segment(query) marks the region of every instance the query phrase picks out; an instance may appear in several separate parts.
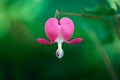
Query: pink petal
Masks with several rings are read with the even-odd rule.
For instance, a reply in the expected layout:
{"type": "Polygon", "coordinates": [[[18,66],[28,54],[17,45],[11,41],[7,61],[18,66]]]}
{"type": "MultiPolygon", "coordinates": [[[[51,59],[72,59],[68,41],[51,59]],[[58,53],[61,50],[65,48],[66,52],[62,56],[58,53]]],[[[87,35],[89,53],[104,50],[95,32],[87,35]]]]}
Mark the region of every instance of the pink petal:
{"type": "Polygon", "coordinates": [[[66,43],[71,44],[77,44],[83,41],[83,39],[81,38],[76,38],[71,41],[65,41],[66,43]]]}
{"type": "Polygon", "coordinates": [[[38,38],[37,41],[38,42],[42,44],[52,44],[52,42],[48,42],[48,41],[42,38],[38,38]]]}
{"type": "Polygon", "coordinates": [[[48,38],[53,42],[54,42],[60,32],[60,28],[58,24],[58,20],[55,18],[52,18],[48,19],[45,25],[45,31],[48,38]]]}
{"type": "Polygon", "coordinates": [[[74,29],[74,25],[71,19],[65,17],[60,20],[61,32],[62,36],[64,39],[64,40],[68,41],[71,37],[73,35],[74,29]]]}

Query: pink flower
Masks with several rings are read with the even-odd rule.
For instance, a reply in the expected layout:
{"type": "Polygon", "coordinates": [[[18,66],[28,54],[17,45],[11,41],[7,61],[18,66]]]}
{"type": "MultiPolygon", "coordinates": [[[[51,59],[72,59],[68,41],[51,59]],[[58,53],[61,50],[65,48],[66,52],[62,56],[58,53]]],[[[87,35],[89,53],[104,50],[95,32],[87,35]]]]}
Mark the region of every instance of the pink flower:
{"type": "Polygon", "coordinates": [[[72,37],[74,30],[74,25],[71,19],[65,17],[63,18],[59,21],[55,18],[52,18],[48,19],[45,25],[45,29],[46,35],[50,41],[50,42],[42,38],[38,38],[37,41],[38,42],[42,44],[52,44],[56,42],[58,43],[58,48],[56,52],[56,56],[59,58],[62,58],[64,54],[63,50],[62,49],[62,43],[65,42],[69,44],[76,44],[82,42],[83,39],[81,38],[76,38],[70,41],[68,40],[72,37]]]}

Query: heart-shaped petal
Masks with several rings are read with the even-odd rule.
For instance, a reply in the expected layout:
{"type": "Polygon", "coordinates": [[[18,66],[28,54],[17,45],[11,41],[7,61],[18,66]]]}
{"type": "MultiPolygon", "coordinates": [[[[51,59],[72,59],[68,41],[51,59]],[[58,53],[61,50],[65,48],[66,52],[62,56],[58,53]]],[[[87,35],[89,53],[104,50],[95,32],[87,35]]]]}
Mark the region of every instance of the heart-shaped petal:
{"type": "Polygon", "coordinates": [[[49,19],[48,19],[45,25],[45,31],[47,36],[50,40],[50,41],[54,42],[55,41],[57,37],[60,32],[60,28],[58,24],[58,20],[55,18],[51,18],[49,19]]]}
{"type": "Polygon", "coordinates": [[[74,29],[74,25],[71,19],[65,17],[60,20],[61,32],[62,36],[66,42],[67,41],[71,38],[72,34],[73,36],[74,29]]]}

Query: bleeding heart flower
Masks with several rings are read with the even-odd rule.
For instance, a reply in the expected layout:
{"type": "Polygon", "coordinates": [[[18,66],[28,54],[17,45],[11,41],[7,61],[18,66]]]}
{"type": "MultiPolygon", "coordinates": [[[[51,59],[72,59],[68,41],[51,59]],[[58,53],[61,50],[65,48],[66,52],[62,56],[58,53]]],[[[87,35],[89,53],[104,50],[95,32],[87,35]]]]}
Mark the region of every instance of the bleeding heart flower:
{"type": "Polygon", "coordinates": [[[62,58],[64,54],[63,50],[62,49],[62,43],[65,42],[69,44],[75,44],[79,43],[84,39],[80,38],[77,38],[70,41],[69,40],[71,37],[74,31],[74,25],[71,19],[65,17],[63,18],[59,21],[55,18],[52,18],[48,19],[45,25],[45,29],[46,35],[50,41],[50,42],[42,38],[38,38],[37,41],[38,42],[42,44],[52,44],[56,42],[58,43],[58,48],[56,52],[56,56],[59,58],[62,58]]]}

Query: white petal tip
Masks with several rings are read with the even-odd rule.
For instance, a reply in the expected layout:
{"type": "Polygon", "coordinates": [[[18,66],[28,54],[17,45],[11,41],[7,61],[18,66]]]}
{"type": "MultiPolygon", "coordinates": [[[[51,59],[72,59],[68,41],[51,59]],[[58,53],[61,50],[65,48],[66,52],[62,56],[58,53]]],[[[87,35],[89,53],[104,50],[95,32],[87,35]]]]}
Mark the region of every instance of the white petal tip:
{"type": "Polygon", "coordinates": [[[64,54],[63,50],[59,50],[59,48],[56,52],[56,54],[57,58],[61,59],[62,58],[64,54]]]}

